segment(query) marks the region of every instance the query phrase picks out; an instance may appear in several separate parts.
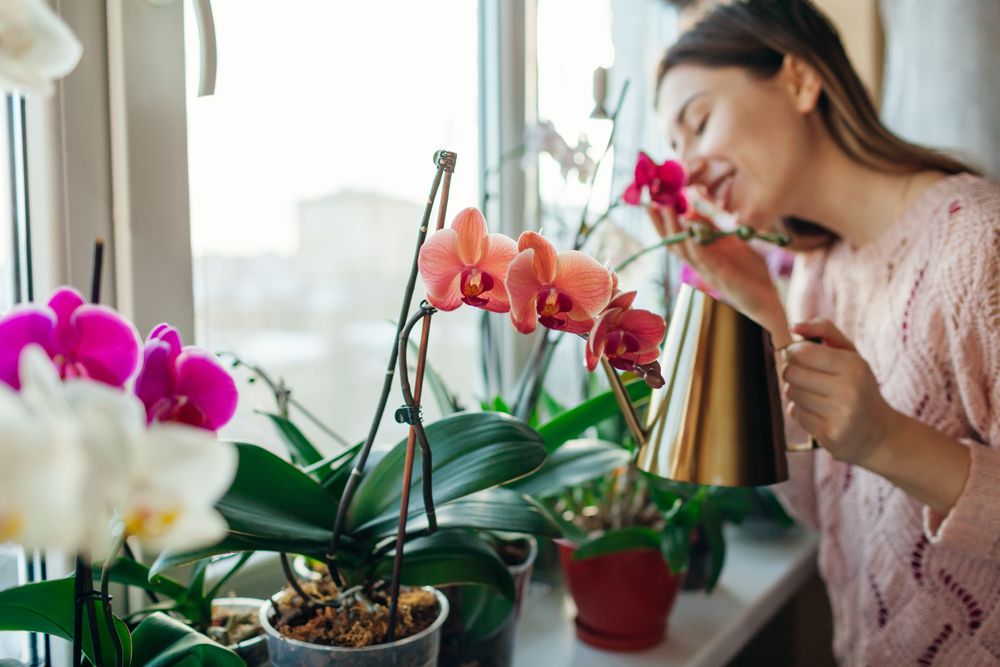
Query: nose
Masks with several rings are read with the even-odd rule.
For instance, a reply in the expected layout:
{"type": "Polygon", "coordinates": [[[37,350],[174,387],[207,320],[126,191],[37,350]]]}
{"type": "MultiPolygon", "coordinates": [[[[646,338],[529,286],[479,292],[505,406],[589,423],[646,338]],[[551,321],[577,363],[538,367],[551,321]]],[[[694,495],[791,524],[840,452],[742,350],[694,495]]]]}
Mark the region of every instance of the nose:
{"type": "Polygon", "coordinates": [[[706,176],[708,169],[708,160],[696,155],[691,155],[691,150],[682,155],[682,160],[687,169],[688,175],[688,185],[707,185],[707,180],[706,176]]]}

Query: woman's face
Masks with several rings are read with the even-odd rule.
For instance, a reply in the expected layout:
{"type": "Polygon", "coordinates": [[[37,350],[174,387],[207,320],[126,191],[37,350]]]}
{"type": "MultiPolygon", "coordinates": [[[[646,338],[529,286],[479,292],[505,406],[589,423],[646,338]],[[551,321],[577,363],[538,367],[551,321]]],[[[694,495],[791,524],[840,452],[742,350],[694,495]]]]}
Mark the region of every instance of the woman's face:
{"type": "Polygon", "coordinates": [[[680,65],[669,70],[660,87],[658,107],[662,112],[668,138],[689,171],[690,183],[718,205],[737,216],[740,223],[761,231],[770,228],[781,217],[794,214],[796,187],[809,163],[809,157],[817,142],[806,112],[814,109],[815,101],[803,108],[801,92],[788,65],[770,79],[760,79],[737,67],[711,68],[694,65],[680,65]]]}

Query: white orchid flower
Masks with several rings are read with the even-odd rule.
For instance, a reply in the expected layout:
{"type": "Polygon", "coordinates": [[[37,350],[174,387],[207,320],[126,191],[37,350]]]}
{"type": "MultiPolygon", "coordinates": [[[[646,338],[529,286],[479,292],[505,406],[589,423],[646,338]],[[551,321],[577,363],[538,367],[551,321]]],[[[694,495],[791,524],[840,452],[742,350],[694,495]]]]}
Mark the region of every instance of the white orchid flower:
{"type": "MultiPolygon", "coordinates": [[[[42,349],[32,346],[25,349],[20,360],[21,396],[8,391],[0,405],[0,424],[19,424],[28,442],[38,446],[42,430],[58,424],[65,436],[64,459],[80,474],[74,487],[67,484],[65,493],[51,485],[49,477],[64,473],[63,458],[43,457],[21,459],[7,466],[7,442],[0,444],[5,464],[0,471],[0,478],[31,476],[30,489],[20,491],[21,497],[33,499],[20,513],[4,512],[6,494],[0,492],[0,518],[9,515],[8,522],[24,536],[52,512],[44,502],[48,494],[69,498],[73,511],[64,522],[48,521],[65,530],[66,539],[57,546],[79,550],[96,560],[107,558],[113,533],[123,528],[153,550],[169,546],[181,550],[213,543],[224,536],[228,525],[212,507],[231,484],[238,464],[234,446],[220,443],[207,431],[178,424],[158,424],[147,430],[144,407],[136,396],[85,378],[60,382],[54,367],[42,349]],[[19,415],[20,421],[5,415],[19,415]]],[[[56,546],[42,541],[31,546],[56,546]]]]}
{"type": "Polygon", "coordinates": [[[73,425],[51,418],[48,413],[38,412],[5,385],[0,382],[0,543],[11,541],[29,548],[76,549],[81,535],[81,519],[79,502],[84,484],[85,460],[73,425]]]}
{"type": "Polygon", "coordinates": [[[71,72],[76,66],[82,56],[82,46],[65,22],[42,0],[0,0],[0,88],[49,94],[54,90],[53,82],[71,72]]]}
{"type": "Polygon", "coordinates": [[[237,470],[237,452],[231,444],[218,442],[208,431],[176,423],[153,424],[135,444],[131,452],[134,457],[128,487],[119,504],[119,513],[128,534],[138,537],[148,549],[161,550],[167,547],[177,550],[188,550],[216,543],[225,536],[229,525],[213,507],[229,488],[237,470]]]}

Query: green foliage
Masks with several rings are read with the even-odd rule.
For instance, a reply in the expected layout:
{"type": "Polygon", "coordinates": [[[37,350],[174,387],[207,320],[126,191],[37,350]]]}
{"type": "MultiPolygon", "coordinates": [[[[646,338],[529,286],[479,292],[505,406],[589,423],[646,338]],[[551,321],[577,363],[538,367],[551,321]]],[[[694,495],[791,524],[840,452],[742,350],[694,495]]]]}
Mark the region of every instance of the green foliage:
{"type": "Polygon", "coordinates": [[[278,414],[262,411],[257,412],[267,417],[275,426],[283,440],[293,461],[301,466],[307,466],[322,460],[322,455],[296,425],[286,418],[278,414]]]}
{"type": "Polygon", "coordinates": [[[160,613],[155,613],[143,620],[135,629],[132,635],[134,656],[133,662],[144,667],[171,667],[175,665],[213,667],[240,667],[246,663],[235,653],[180,622],[160,613]]]}
{"type": "MultiPolygon", "coordinates": [[[[539,433],[545,441],[546,451],[552,452],[569,440],[581,436],[586,430],[599,424],[605,420],[621,413],[613,392],[609,390],[585,401],[577,406],[558,415],[538,428],[539,433]]],[[[651,390],[642,380],[633,380],[625,385],[631,400],[635,403],[648,399],[651,390]]]]}
{"type": "Polygon", "coordinates": [[[631,526],[624,528],[608,531],[581,544],[573,554],[573,559],[584,559],[629,550],[647,548],[660,549],[660,536],[656,530],[641,526],[631,526]]]}
{"type": "MultiPolygon", "coordinates": [[[[74,577],[38,582],[0,591],[0,631],[23,631],[47,634],[72,642],[74,626],[74,577]]],[[[114,656],[114,651],[112,640],[103,621],[102,605],[97,604],[99,642],[104,656],[114,656]]],[[[132,644],[127,626],[115,616],[114,621],[119,638],[122,644],[126,667],[130,664],[132,653],[132,644]]],[[[84,655],[95,665],[96,660],[88,616],[83,614],[82,645],[84,655]]]]}

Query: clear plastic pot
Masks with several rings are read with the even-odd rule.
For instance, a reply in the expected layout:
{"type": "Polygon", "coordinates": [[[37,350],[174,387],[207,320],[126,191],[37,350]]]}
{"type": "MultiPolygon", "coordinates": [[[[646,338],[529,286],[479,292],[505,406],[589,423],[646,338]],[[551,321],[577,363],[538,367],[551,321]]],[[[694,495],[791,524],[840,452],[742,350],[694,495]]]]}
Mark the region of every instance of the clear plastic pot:
{"type": "MultiPolygon", "coordinates": [[[[261,667],[267,664],[268,654],[266,639],[264,633],[257,636],[226,647],[238,654],[249,667],[261,667]]],[[[264,604],[264,600],[252,598],[224,597],[226,598],[215,598],[212,602],[213,608],[223,607],[236,610],[240,612],[252,612],[259,615],[260,608],[264,604]]]]}
{"type": "Polygon", "coordinates": [[[432,625],[419,633],[390,643],[360,648],[337,647],[308,643],[284,637],[270,623],[274,608],[269,600],[260,609],[260,624],[264,629],[271,663],[275,667],[436,667],[439,653],[441,629],[448,615],[449,607],[447,599],[437,590],[426,588],[434,593],[439,605],[439,615],[432,625]]]}

